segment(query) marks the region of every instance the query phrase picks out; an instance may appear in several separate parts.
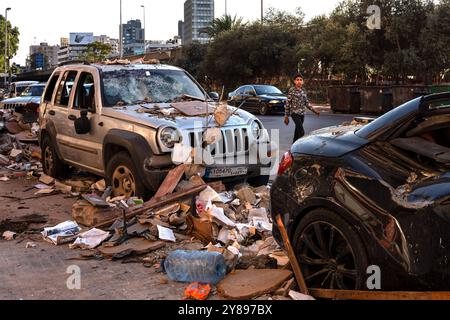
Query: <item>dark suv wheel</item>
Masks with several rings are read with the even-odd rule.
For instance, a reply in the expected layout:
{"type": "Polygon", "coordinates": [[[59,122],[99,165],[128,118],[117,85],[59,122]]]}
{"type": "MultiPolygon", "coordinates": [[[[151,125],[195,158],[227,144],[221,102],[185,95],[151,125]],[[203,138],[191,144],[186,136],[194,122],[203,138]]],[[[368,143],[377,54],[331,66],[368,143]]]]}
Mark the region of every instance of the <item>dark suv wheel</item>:
{"type": "Polygon", "coordinates": [[[366,285],[368,261],[367,254],[360,237],[353,227],[336,213],[323,209],[318,209],[313,211],[303,218],[296,230],[293,242],[297,257],[302,268],[307,286],[311,288],[337,289],[348,290],[364,290],[366,285]]]}
{"type": "Polygon", "coordinates": [[[41,151],[42,155],[41,160],[43,168],[45,174],[54,178],[60,178],[65,177],[67,173],[66,171],[69,169],[67,165],[65,165],[63,161],[59,158],[54,146],[49,136],[45,135],[43,138],[41,146],[41,151]]]}
{"type": "Polygon", "coordinates": [[[113,156],[107,164],[106,175],[106,179],[107,185],[112,186],[113,196],[137,197],[147,198],[147,191],[143,183],[138,174],[134,164],[130,156],[127,152],[119,152],[113,156]]]}

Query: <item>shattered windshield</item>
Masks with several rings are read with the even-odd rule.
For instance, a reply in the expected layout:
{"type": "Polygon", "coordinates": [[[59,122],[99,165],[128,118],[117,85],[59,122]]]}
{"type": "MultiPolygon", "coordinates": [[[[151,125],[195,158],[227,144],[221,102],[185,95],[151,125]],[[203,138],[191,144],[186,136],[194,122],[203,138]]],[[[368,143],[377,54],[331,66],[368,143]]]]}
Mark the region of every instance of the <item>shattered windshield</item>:
{"type": "Polygon", "coordinates": [[[205,95],[200,88],[185,72],[176,70],[153,70],[139,69],[137,70],[119,70],[104,72],[103,75],[104,97],[104,106],[109,107],[124,105],[130,105],[140,103],[169,103],[174,101],[185,95],[198,98],[201,100],[205,100],[205,95]]]}
{"type": "Polygon", "coordinates": [[[30,86],[25,89],[21,94],[20,96],[24,97],[28,97],[33,96],[38,97],[42,96],[45,86],[41,85],[43,86],[30,86]]]}

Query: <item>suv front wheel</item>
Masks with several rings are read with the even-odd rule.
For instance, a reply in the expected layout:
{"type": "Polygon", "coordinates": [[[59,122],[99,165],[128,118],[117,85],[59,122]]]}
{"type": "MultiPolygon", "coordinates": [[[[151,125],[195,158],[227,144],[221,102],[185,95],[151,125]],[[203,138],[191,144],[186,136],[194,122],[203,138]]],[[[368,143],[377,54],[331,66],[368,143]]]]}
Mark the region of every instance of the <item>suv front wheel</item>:
{"type": "Polygon", "coordinates": [[[146,198],[147,191],[144,185],[140,179],[134,164],[131,158],[127,152],[119,152],[111,158],[107,165],[106,175],[107,185],[112,186],[113,195],[117,197],[120,196],[125,196],[126,198],[135,197],[139,197],[146,198]]]}

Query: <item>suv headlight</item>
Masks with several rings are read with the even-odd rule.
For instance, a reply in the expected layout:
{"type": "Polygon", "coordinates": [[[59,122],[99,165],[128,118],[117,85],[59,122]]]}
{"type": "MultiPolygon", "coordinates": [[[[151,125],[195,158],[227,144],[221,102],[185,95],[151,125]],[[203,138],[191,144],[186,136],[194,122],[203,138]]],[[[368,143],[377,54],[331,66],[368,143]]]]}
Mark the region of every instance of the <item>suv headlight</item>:
{"type": "Polygon", "coordinates": [[[255,120],[251,125],[251,129],[253,137],[257,140],[260,138],[262,129],[262,124],[255,120]]]}
{"type": "Polygon", "coordinates": [[[268,104],[278,104],[282,102],[279,100],[272,100],[268,102],[270,103],[268,104]]]}
{"type": "Polygon", "coordinates": [[[176,143],[180,143],[182,141],[182,137],[178,130],[174,128],[170,127],[169,127],[162,129],[160,133],[160,141],[161,143],[164,147],[169,149],[173,149],[176,143]]]}

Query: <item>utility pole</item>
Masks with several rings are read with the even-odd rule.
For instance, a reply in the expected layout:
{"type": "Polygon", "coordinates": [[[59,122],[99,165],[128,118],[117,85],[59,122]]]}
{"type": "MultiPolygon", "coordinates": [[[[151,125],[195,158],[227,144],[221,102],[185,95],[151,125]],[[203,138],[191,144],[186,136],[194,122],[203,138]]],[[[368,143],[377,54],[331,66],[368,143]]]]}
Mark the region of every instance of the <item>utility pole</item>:
{"type": "Polygon", "coordinates": [[[119,43],[119,54],[121,60],[123,57],[123,33],[122,16],[122,0],[120,0],[120,25],[119,38],[120,36],[119,43]]]}
{"type": "Polygon", "coordinates": [[[143,38],[144,46],[143,44],[144,48],[143,53],[145,56],[146,50],[146,17],[145,6],[143,5],[140,6],[143,8],[143,22],[144,26],[143,31],[144,29],[143,34],[143,38]]]}
{"type": "Polygon", "coordinates": [[[8,40],[8,24],[7,15],[9,10],[12,10],[9,7],[5,9],[5,48],[4,65],[5,69],[4,82],[4,88],[7,89],[7,77],[9,64],[8,51],[8,45],[9,47],[8,40]]]}
{"type": "Polygon", "coordinates": [[[263,1],[265,0],[261,0],[261,24],[263,24],[264,14],[264,6],[263,1]]]}
{"type": "Polygon", "coordinates": [[[227,0],[225,0],[225,15],[227,16],[228,15],[227,6],[227,0]]]}

